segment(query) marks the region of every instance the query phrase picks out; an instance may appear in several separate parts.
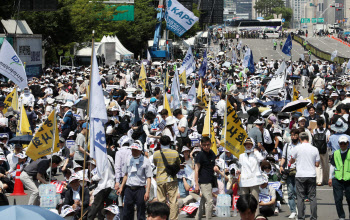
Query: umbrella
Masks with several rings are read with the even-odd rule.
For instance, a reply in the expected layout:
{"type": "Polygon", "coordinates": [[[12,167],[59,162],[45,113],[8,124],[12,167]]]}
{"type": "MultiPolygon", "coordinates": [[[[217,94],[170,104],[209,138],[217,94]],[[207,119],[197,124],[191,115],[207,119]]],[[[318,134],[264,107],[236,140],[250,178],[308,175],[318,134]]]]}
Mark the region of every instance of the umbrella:
{"type": "Polygon", "coordinates": [[[65,220],[62,217],[52,212],[47,209],[42,208],[38,206],[26,205],[14,205],[10,206],[0,206],[0,214],[2,217],[2,219],[13,220],[31,219],[40,220],[47,220],[45,219],[52,220],[65,220]]]}
{"type": "Polygon", "coordinates": [[[287,104],[287,105],[282,108],[281,112],[290,112],[295,111],[302,108],[306,107],[310,102],[306,100],[298,100],[291,102],[287,104]]]}
{"type": "Polygon", "coordinates": [[[13,144],[11,143],[17,144],[15,143],[20,144],[29,144],[31,141],[33,137],[32,135],[24,135],[20,136],[17,136],[11,139],[10,139],[8,143],[13,144]]]}
{"type": "Polygon", "coordinates": [[[295,75],[288,75],[287,78],[288,79],[294,80],[299,79],[302,77],[295,75]]]}
{"type": "Polygon", "coordinates": [[[267,117],[272,113],[272,109],[268,109],[264,111],[261,113],[261,116],[266,118],[267,117]]]}
{"type": "Polygon", "coordinates": [[[226,61],[222,66],[229,68],[231,64],[231,63],[226,61]]]}

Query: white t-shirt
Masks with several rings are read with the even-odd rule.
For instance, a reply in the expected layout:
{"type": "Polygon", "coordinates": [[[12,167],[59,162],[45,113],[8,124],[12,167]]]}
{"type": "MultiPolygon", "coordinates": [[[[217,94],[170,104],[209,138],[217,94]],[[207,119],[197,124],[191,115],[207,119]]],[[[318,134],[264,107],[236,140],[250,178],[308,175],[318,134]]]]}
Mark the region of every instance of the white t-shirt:
{"type": "Polygon", "coordinates": [[[308,143],[303,143],[301,144],[296,146],[292,151],[292,158],[296,159],[296,168],[297,174],[296,172],[296,177],[316,177],[316,170],[315,163],[320,161],[320,158],[319,153],[317,148],[308,143]]]}
{"type": "Polygon", "coordinates": [[[179,127],[184,127],[185,129],[185,131],[183,133],[179,132],[179,135],[182,137],[187,137],[188,135],[188,122],[186,117],[183,117],[183,118],[179,120],[178,128],[179,127]]]}

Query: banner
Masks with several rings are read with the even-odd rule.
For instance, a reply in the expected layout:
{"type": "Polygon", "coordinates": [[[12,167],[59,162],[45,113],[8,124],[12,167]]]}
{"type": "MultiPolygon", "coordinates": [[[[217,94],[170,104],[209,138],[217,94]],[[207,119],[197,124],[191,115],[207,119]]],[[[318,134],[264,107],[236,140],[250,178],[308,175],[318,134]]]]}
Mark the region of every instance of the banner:
{"type": "Polygon", "coordinates": [[[249,66],[249,62],[251,54],[250,49],[251,48],[248,48],[245,53],[244,56],[243,63],[242,61],[242,66],[245,68],[249,66]]]}
{"type": "Polygon", "coordinates": [[[194,15],[191,11],[186,8],[180,3],[176,0],[167,0],[167,9],[165,15],[167,29],[170,30],[179,37],[180,37],[194,25],[199,19],[199,18],[194,15]]]}
{"type": "Polygon", "coordinates": [[[224,143],[220,144],[223,146],[235,156],[236,156],[238,159],[240,154],[244,153],[245,149],[243,143],[244,145],[244,142],[248,136],[242,125],[240,118],[239,118],[231,104],[227,101],[227,116],[226,133],[224,139],[224,143]]]}
{"type": "Polygon", "coordinates": [[[30,143],[26,152],[27,156],[34,160],[34,161],[44,156],[51,154],[53,145],[54,132],[55,130],[55,136],[54,147],[53,152],[58,152],[60,149],[58,145],[59,141],[59,136],[58,132],[57,123],[56,124],[54,123],[56,119],[55,114],[56,110],[52,111],[48,118],[41,126],[34,136],[30,143]],[[56,126],[53,125],[55,124],[56,126]]]}
{"type": "Polygon", "coordinates": [[[173,78],[171,90],[172,98],[171,105],[173,109],[175,109],[180,108],[181,104],[180,95],[180,87],[178,71],[175,70],[175,74],[173,78]]]}
{"type": "Polygon", "coordinates": [[[285,83],[287,76],[285,72],[286,66],[285,62],[283,61],[277,70],[274,76],[269,83],[264,93],[264,96],[271,96],[278,95],[278,92],[285,88],[285,83]]]}
{"type": "Polygon", "coordinates": [[[192,105],[196,103],[196,92],[195,83],[193,83],[188,93],[188,103],[189,101],[192,105]]]}
{"type": "Polygon", "coordinates": [[[141,64],[141,69],[138,81],[138,85],[142,87],[142,88],[146,93],[146,73],[145,69],[144,64],[141,64]]]}
{"type": "Polygon", "coordinates": [[[28,87],[27,82],[27,78],[24,66],[22,62],[11,45],[6,39],[4,39],[0,52],[0,73],[11,80],[16,84],[23,90],[24,88],[28,87]]]}
{"type": "Polygon", "coordinates": [[[188,76],[193,72],[194,72],[196,68],[196,64],[194,60],[194,57],[192,52],[192,48],[190,46],[189,48],[184,59],[180,68],[179,72],[184,72],[182,71],[186,70],[186,76],[188,76]]]}
{"type": "MultiPolygon", "coordinates": [[[[108,167],[108,162],[107,153],[105,132],[104,125],[107,121],[107,112],[103,97],[102,85],[100,82],[100,77],[99,73],[98,66],[95,49],[93,49],[93,57],[92,68],[90,78],[90,92],[91,90],[90,99],[90,104],[89,108],[90,110],[89,114],[90,120],[90,129],[89,138],[90,144],[90,156],[96,160],[96,166],[98,174],[102,179],[104,172],[105,174],[109,172],[105,172],[108,167]]],[[[146,77],[144,67],[142,63],[142,67],[140,75],[139,83],[144,74],[143,82],[145,86],[146,77]]]]}

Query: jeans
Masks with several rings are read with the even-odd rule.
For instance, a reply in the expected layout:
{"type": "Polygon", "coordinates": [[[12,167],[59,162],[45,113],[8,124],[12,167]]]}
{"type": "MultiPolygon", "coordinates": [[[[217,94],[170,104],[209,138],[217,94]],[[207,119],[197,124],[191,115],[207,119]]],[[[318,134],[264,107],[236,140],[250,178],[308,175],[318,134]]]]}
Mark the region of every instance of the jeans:
{"type": "Polygon", "coordinates": [[[298,220],[304,220],[305,218],[305,205],[304,200],[306,196],[309,198],[310,204],[311,215],[310,220],[316,220],[317,218],[317,210],[316,189],[316,177],[297,177],[295,178],[296,182],[297,198],[298,216],[298,220]]]}
{"type": "Polygon", "coordinates": [[[345,213],[343,207],[343,191],[345,191],[345,195],[349,210],[350,212],[350,205],[349,207],[350,199],[350,181],[340,181],[335,178],[332,179],[333,191],[334,199],[338,216],[340,218],[345,218],[345,213]]]}
{"type": "Polygon", "coordinates": [[[295,177],[296,176],[288,176],[287,181],[288,200],[288,202],[291,213],[296,213],[296,202],[295,204],[296,194],[295,177]]]}

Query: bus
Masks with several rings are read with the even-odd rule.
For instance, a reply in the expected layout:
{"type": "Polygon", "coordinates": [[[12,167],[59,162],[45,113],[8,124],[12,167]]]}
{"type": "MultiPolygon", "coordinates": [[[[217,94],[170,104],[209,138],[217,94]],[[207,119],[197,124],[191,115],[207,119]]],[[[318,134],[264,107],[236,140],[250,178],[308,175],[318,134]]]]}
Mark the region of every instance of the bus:
{"type": "Polygon", "coordinates": [[[232,20],[227,22],[226,24],[234,28],[238,31],[245,30],[254,30],[264,32],[264,36],[265,35],[270,38],[278,38],[279,34],[277,33],[282,30],[282,20],[280,19],[260,20],[250,20],[243,19],[239,20],[232,20]]]}

